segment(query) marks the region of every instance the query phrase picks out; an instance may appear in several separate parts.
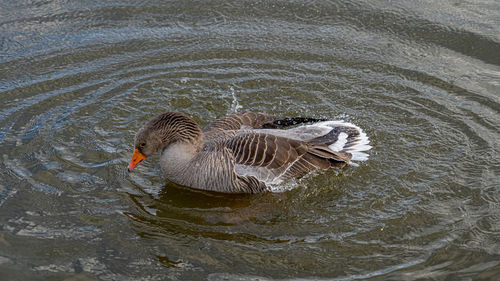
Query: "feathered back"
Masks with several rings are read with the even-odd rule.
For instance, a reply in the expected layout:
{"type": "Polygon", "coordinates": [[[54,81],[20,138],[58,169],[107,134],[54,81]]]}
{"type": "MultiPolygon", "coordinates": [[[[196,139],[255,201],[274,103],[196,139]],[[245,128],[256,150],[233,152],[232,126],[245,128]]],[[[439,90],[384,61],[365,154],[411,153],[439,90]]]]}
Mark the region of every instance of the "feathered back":
{"type": "Polygon", "coordinates": [[[279,118],[271,115],[260,113],[248,112],[237,114],[233,114],[226,116],[222,117],[211,123],[202,130],[206,134],[215,133],[226,130],[238,130],[244,127],[255,128],[259,128],[266,124],[271,123],[279,118]]]}

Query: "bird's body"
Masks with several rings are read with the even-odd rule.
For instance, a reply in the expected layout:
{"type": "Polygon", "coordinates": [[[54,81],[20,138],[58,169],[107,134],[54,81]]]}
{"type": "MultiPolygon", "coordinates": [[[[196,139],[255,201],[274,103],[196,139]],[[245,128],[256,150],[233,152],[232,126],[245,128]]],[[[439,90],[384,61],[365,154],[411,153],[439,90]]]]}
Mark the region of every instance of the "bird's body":
{"type": "Polygon", "coordinates": [[[166,177],[177,184],[199,189],[231,193],[256,193],[269,190],[271,186],[280,184],[291,179],[300,177],[316,169],[340,168],[352,160],[366,160],[368,155],[362,152],[371,148],[368,144],[369,140],[358,126],[340,121],[327,121],[309,118],[280,118],[266,114],[249,112],[229,115],[215,121],[202,130],[192,119],[181,113],[167,112],[155,118],[143,126],[136,135],[134,155],[129,166],[129,172],[147,157],[161,150],[160,164],[166,177]],[[283,130],[284,127],[310,122],[314,123],[283,130]]]}

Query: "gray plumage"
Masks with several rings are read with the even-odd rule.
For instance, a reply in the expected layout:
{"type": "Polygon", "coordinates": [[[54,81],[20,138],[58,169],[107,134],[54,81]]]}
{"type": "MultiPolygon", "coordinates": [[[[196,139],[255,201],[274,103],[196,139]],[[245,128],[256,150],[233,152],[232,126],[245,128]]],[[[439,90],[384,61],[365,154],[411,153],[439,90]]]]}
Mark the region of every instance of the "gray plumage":
{"type": "Polygon", "coordinates": [[[269,190],[271,186],[279,184],[291,179],[301,177],[314,170],[319,169],[341,168],[352,160],[367,160],[367,154],[360,152],[371,148],[368,139],[358,126],[340,121],[328,121],[310,118],[280,118],[266,114],[249,112],[229,115],[215,121],[202,130],[192,119],[181,113],[168,112],[158,116],[144,125],[136,134],[135,148],[146,157],[161,151],[160,163],[165,176],[170,180],[178,184],[204,190],[232,193],[256,193],[269,190]],[[316,122],[309,125],[303,125],[286,130],[282,128],[307,122],[316,122]]]}

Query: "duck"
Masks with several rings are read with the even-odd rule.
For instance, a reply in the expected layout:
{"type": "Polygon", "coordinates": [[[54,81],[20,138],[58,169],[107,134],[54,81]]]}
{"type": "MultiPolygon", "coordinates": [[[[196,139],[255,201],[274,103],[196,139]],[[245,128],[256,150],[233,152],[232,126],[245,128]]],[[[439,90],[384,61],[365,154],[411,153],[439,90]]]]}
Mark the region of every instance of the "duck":
{"type": "Polygon", "coordinates": [[[369,139],[362,129],[352,123],[341,121],[330,121],[326,119],[295,117],[282,118],[271,114],[251,112],[234,113],[217,119],[202,129],[190,116],[179,112],[164,112],[143,125],[135,135],[133,155],[128,166],[129,173],[152,155],[160,152],[160,165],[164,175],[168,180],[182,186],[209,191],[228,193],[257,193],[273,191],[273,187],[304,176],[317,170],[339,169],[348,164],[357,165],[352,161],[366,161],[369,155],[364,152],[372,148],[369,139]]]}

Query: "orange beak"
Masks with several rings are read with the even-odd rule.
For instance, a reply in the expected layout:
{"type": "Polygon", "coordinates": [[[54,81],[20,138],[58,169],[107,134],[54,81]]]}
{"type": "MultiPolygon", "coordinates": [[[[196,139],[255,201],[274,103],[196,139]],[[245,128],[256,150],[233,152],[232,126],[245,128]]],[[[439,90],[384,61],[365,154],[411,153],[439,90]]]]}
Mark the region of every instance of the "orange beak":
{"type": "Polygon", "coordinates": [[[131,160],[129,164],[128,169],[129,173],[131,171],[146,159],[147,157],[145,156],[140,152],[136,149],[134,149],[134,152],[131,160]]]}

